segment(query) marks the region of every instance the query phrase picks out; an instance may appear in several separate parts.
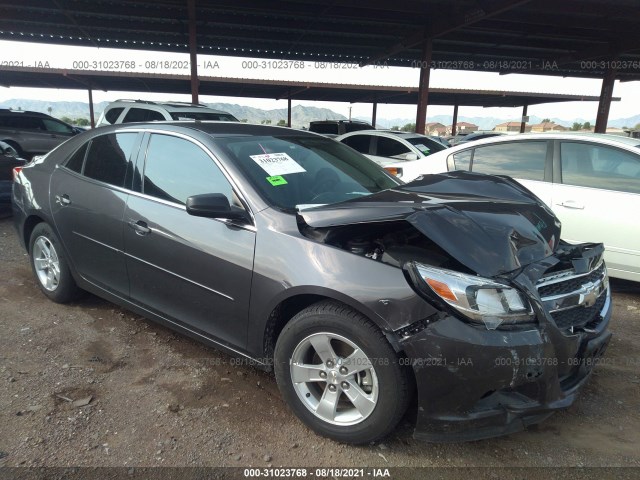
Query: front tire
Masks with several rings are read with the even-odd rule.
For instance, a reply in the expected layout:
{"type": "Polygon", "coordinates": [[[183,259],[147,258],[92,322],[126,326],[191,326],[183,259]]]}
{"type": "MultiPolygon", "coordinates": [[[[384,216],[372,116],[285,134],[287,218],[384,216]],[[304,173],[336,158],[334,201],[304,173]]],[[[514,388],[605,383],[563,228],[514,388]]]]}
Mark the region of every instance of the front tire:
{"type": "Polygon", "coordinates": [[[79,295],[79,290],[72,276],[59,239],[47,223],[39,223],[34,229],[30,237],[29,250],[30,262],[39,287],[48,298],[57,303],[68,303],[79,295]]]}
{"type": "Polygon", "coordinates": [[[369,320],[354,310],[335,302],[323,301],[306,308],[295,316],[284,328],[277,341],[275,352],[275,372],[278,385],[286,402],[301,420],[317,433],[341,442],[359,444],[375,441],[387,435],[395,428],[407,409],[409,398],[409,385],[407,371],[400,365],[396,354],[382,332],[369,320]]]}

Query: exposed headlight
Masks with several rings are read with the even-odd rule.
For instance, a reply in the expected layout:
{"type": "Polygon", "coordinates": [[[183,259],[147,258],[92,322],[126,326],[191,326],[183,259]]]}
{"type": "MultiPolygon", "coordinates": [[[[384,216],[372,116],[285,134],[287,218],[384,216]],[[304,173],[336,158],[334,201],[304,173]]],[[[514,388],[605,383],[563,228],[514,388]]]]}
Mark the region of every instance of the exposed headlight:
{"type": "Polygon", "coordinates": [[[534,318],[534,313],[529,303],[522,293],[508,285],[481,277],[469,275],[454,271],[415,263],[415,267],[420,277],[426,284],[438,297],[461,313],[471,321],[484,324],[490,330],[496,329],[499,325],[532,322],[534,318]]]}

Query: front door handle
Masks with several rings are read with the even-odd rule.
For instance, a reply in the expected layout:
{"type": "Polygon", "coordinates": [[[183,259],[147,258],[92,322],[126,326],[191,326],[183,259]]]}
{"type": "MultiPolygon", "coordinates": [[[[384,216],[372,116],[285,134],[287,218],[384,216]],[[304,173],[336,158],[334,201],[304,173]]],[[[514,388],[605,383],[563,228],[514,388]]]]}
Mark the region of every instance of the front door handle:
{"type": "Polygon", "coordinates": [[[135,230],[136,234],[143,236],[148,234],[152,231],[151,230],[146,223],[147,222],[141,221],[134,222],[133,220],[129,222],[129,226],[135,230]]]}
{"type": "Polygon", "coordinates": [[[67,193],[62,195],[56,195],[55,198],[55,202],[60,205],[62,206],[66,206],[72,203],[67,193]]]}
{"type": "Polygon", "coordinates": [[[578,209],[582,210],[585,208],[584,204],[577,202],[573,200],[566,200],[557,204],[557,205],[572,209],[578,209]]]}

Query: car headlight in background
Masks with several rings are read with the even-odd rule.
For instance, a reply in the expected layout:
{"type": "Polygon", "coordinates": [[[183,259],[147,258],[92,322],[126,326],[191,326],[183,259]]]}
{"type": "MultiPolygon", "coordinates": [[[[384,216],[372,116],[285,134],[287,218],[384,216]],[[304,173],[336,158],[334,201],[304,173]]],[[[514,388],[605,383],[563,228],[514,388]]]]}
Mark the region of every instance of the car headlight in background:
{"type": "Polygon", "coordinates": [[[500,283],[490,279],[465,274],[450,270],[414,263],[415,268],[421,279],[438,297],[461,313],[472,322],[483,323],[487,329],[492,330],[503,324],[531,323],[534,319],[534,313],[529,303],[522,293],[508,285],[500,283]]]}

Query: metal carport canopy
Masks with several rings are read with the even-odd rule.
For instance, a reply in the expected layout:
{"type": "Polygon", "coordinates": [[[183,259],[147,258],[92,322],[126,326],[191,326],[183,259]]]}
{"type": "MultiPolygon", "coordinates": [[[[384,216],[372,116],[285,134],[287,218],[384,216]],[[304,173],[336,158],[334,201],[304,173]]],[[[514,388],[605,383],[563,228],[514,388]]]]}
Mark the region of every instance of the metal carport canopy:
{"type": "MultiPolygon", "coordinates": [[[[335,84],[315,82],[229,78],[200,76],[200,94],[216,96],[286,99],[360,103],[417,104],[418,87],[335,84]]],[[[0,86],[8,87],[15,86],[40,88],[87,89],[110,91],[147,92],[177,94],[189,92],[190,76],[186,75],[125,72],[74,70],[0,66],[0,86]]],[[[485,90],[430,88],[430,103],[434,105],[449,105],[495,107],[514,107],[546,103],[577,101],[599,101],[597,96],[485,90]]]]}
{"type": "MultiPolygon", "coordinates": [[[[198,53],[253,57],[367,63],[385,62],[393,66],[413,66],[422,62],[424,40],[433,39],[432,65],[441,68],[457,68],[506,73],[521,72],[551,75],[602,78],[612,66],[616,67],[616,78],[623,80],[640,80],[640,9],[636,0],[405,0],[398,2],[383,0],[337,0],[327,3],[310,0],[288,0],[273,2],[258,0],[194,0],[198,53]],[[600,63],[585,64],[589,60],[604,60],[600,63]]],[[[0,4],[0,39],[91,46],[182,52],[189,52],[188,0],[23,0],[19,2],[2,0],[0,4]]]]}

